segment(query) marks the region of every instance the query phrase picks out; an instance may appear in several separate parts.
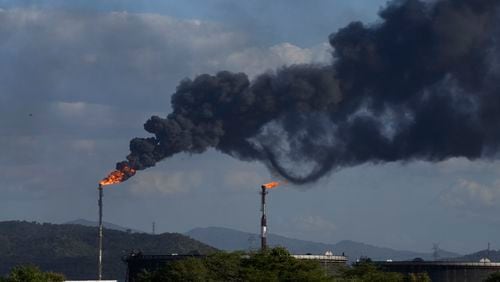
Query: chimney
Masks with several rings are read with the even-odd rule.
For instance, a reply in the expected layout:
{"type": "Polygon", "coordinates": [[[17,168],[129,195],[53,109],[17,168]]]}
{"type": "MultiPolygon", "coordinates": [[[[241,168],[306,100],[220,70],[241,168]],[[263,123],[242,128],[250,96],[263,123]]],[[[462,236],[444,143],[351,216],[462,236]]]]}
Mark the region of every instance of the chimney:
{"type": "Polygon", "coordinates": [[[261,185],[261,210],[262,214],[261,219],[261,251],[265,251],[267,246],[267,240],[266,242],[267,232],[267,222],[265,208],[265,198],[267,193],[265,185],[261,185]]]}
{"type": "Polygon", "coordinates": [[[98,254],[98,280],[102,280],[102,251],[103,231],[102,215],[103,205],[103,201],[102,203],[103,195],[103,187],[100,183],[98,187],[99,194],[98,205],[99,209],[99,213],[98,238],[99,245],[98,254]]]}

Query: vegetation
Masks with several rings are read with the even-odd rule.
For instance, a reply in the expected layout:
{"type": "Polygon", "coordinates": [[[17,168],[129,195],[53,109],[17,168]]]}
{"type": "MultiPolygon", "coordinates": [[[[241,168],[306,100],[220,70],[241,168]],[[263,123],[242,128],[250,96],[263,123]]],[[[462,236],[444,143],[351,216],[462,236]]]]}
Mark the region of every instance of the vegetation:
{"type": "Polygon", "coordinates": [[[324,269],[319,262],[299,260],[293,257],[283,248],[275,248],[265,252],[254,253],[247,255],[240,253],[216,253],[202,259],[192,258],[172,262],[154,272],[144,272],[140,275],[138,280],[142,282],[177,281],[317,281],[350,282],[429,282],[430,280],[427,274],[417,274],[405,275],[394,273],[383,272],[370,262],[365,262],[357,264],[351,268],[346,267],[333,275],[324,269]]]}
{"type": "Polygon", "coordinates": [[[45,272],[41,271],[38,267],[30,265],[26,266],[18,266],[13,268],[7,277],[3,278],[0,277],[0,282],[61,282],[65,280],[64,275],[56,273],[50,272],[45,272]]]}
{"type": "Polygon", "coordinates": [[[429,282],[431,281],[427,273],[413,273],[406,275],[399,273],[389,272],[385,272],[381,270],[374,264],[368,260],[356,264],[351,268],[346,268],[341,271],[340,275],[336,276],[333,281],[338,282],[429,282]]]}
{"type": "Polygon", "coordinates": [[[389,273],[381,271],[371,262],[367,261],[368,262],[362,262],[354,265],[354,267],[349,269],[344,269],[339,277],[337,277],[337,281],[358,281],[387,282],[395,282],[404,281],[403,275],[399,273],[389,273]]]}
{"type": "MultiPolygon", "coordinates": [[[[43,270],[49,270],[62,273],[70,279],[90,279],[96,277],[97,252],[97,228],[70,224],[59,225],[53,224],[17,221],[0,222],[0,276],[6,276],[15,266],[31,264],[39,266],[43,270]]],[[[163,254],[176,253],[180,254],[198,252],[202,254],[208,254],[217,250],[181,234],[169,233],[154,235],[142,233],[129,233],[115,230],[105,229],[104,233],[103,276],[107,279],[125,279],[126,265],[122,260],[123,256],[128,254],[134,249],[138,249],[146,253],[152,253],[163,254]]]]}
{"type": "MultiPolygon", "coordinates": [[[[140,281],[312,281],[362,282],[367,281],[400,281],[425,282],[430,281],[427,275],[415,274],[405,276],[397,273],[385,273],[369,262],[360,263],[351,268],[346,268],[332,276],[318,262],[298,260],[294,258],[283,248],[275,248],[263,253],[258,252],[246,255],[242,253],[216,253],[215,249],[180,234],[167,233],[158,235],[152,235],[141,233],[130,233],[106,229],[104,235],[104,278],[124,280],[127,265],[121,259],[135,248],[149,254],[190,253],[209,254],[203,259],[190,258],[186,260],[173,262],[154,272],[143,272],[140,281]]],[[[0,278],[0,282],[27,281],[61,281],[63,276],[50,272],[44,272],[39,269],[62,273],[70,279],[90,279],[96,277],[97,249],[97,228],[78,225],[64,225],[44,224],[16,221],[0,222],[0,278]],[[17,267],[19,265],[37,265],[41,269],[31,266],[17,267]]]]}
{"type": "Polygon", "coordinates": [[[152,273],[144,273],[140,276],[139,281],[147,282],[166,281],[288,281],[292,280],[299,281],[329,281],[329,277],[319,264],[311,261],[302,261],[294,258],[283,248],[275,248],[266,252],[262,252],[246,255],[237,252],[233,253],[216,253],[202,259],[191,258],[170,263],[157,271],[152,273]]]}
{"type": "Polygon", "coordinates": [[[500,272],[495,272],[491,274],[487,277],[488,278],[483,281],[485,282],[500,282],[500,272]]]}

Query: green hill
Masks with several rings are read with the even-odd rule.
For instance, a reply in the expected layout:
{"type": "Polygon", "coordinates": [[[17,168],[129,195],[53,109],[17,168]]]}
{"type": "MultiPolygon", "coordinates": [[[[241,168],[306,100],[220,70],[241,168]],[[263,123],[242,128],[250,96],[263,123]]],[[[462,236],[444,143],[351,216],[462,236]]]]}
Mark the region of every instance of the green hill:
{"type": "MultiPolygon", "coordinates": [[[[33,264],[39,266],[42,270],[63,273],[70,279],[91,279],[96,278],[97,266],[97,228],[72,224],[54,224],[19,221],[5,221],[0,223],[0,275],[2,276],[8,273],[13,266],[24,264],[33,264]]],[[[216,249],[181,234],[173,233],[165,233],[157,235],[152,235],[144,233],[130,233],[108,229],[104,230],[103,276],[107,279],[118,279],[122,281],[125,277],[126,267],[121,258],[134,250],[140,250],[145,253],[152,254],[163,254],[176,253],[183,254],[197,252],[202,254],[214,252],[216,249]]]]}

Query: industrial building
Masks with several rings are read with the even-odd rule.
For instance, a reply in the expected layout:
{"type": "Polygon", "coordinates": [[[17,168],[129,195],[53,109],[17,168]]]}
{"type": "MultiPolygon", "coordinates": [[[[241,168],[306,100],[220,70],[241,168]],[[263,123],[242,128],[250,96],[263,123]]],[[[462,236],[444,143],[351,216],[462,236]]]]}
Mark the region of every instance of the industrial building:
{"type": "Polygon", "coordinates": [[[326,271],[331,274],[336,274],[340,268],[347,266],[348,257],[341,255],[334,255],[332,252],[328,251],[323,255],[313,255],[309,254],[305,255],[291,255],[295,258],[301,260],[313,260],[319,262],[326,271]]]}
{"type": "Polygon", "coordinates": [[[425,261],[421,260],[411,261],[394,261],[376,262],[376,264],[380,266],[382,270],[390,272],[396,272],[406,274],[427,272],[432,282],[467,282],[482,281],[487,278],[490,274],[500,271],[500,263],[496,262],[491,262],[487,259],[483,259],[479,262],[465,262],[443,261],[425,261]]]}

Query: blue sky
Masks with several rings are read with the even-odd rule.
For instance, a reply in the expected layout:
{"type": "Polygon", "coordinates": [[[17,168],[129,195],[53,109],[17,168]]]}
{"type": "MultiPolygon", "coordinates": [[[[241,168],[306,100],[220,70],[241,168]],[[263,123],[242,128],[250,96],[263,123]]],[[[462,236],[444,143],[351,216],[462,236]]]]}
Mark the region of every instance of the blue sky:
{"type": "MultiPolygon", "coordinates": [[[[170,110],[169,99],[180,79],[223,69],[247,72],[250,76],[285,65],[314,62],[329,63],[331,49],[326,43],[329,34],[352,21],[377,22],[377,12],[386,1],[337,0],[297,1],[233,1],[225,0],[203,1],[0,1],[0,106],[0,185],[3,195],[0,200],[0,220],[18,219],[60,223],[78,218],[96,219],[96,182],[128,153],[128,142],[134,136],[147,136],[141,125],[153,114],[165,116],[170,110]]],[[[500,164],[496,161],[470,161],[459,158],[437,163],[416,162],[364,165],[339,171],[307,186],[284,185],[269,194],[269,228],[271,232],[297,238],[330,243],[348,239],[389,247],[431,252],[432,243],[438,242],[442,248],[463,253],[484,249],[489,241],[496,250],[500,244],[500,223],[496,216],[500,209],[495,204],[500,198],[500,164]]],[[[155,220],[159,232],[184,232],[194,227],[223,226],[258,233],[258,185],[273,178],[262,164],[239,161],[213,151],[200,155],[181,154],[165,161],[122,184],[105,190],[105,220],[136,229],[150,230],[151,222],[155,220]]]]}

